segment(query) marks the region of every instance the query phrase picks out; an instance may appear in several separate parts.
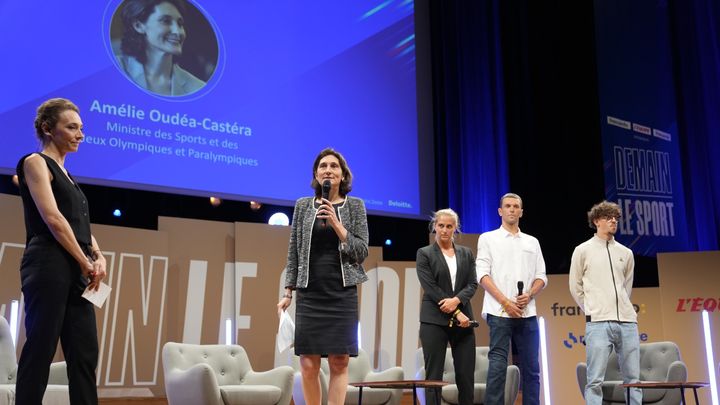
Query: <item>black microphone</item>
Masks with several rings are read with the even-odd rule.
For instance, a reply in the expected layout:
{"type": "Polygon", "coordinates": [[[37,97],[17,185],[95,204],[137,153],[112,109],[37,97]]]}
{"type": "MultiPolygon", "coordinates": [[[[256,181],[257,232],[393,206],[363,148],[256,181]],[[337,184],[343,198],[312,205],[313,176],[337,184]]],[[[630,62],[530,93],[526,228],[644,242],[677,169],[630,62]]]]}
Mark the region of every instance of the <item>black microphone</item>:
{"type": "MultiPolygon", "coordinates": [[[[323,181],[322,186],[322,198],[325,199],[329,199],[329,194],[331,186],[331,180],[327,179],[323,181]]],[[[322,218],[322,226],[326,226],[326,218],[322,218]]]]}
{"type": "MultiPolygon", "coordinates": [[[[469,323],[469,327],[475,328],[479,327],[480,323],[476,320],[470,320],[469,323]]],[[[460,324],[460,321],[456,318],[453,319],[453,324],[457,326],[461,325],[460,324]]]]}
{"type": "MultiPolygon", "coordinates": [[[[517,284],[518,292],[518,296],[522,295],[523,293],[524,286],[524,282],[522,281],[518,281],[517,284]]],[[[519,309],[522,309],[520,310],[524,312],[524,307],[519,309]]]]}

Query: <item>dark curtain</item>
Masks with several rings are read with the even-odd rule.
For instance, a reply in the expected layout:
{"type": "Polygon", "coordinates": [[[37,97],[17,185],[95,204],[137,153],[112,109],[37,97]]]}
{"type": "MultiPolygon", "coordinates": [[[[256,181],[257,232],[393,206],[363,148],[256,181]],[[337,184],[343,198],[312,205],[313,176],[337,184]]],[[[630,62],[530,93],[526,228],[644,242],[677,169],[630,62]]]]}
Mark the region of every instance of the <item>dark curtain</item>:
{"type": "Polygon", "coordinates": [[[549,274],[567,273],[574,247],[591,237],[593,232],[587,225],[586,212],[591,206],[605,197],[596,66],[593,2],[570,0],[551,1],[505,1],[501,3],[500,15],[505,91],[510,189],[523,198],[524,214],[520,222],[521,230],[539,239],[549,274]]]}
{"type": "Polygon", "coordinates": [[[500,226],[497,211],[499,197],[508,190],[508,166],[505,127],[504,101],[498,12],[500,0],[483,1],[430,1],[430,19],[433,79],[433,100],[435,115],[436,155],[438,208],[450,207],[458,212],[463,230],[470,233],[480,233],[500,226]]]}
{"type": "Polygon", "coordinates": [[[720,238],[720,2],[704,0],[676,0],[671,2],[672,9],[670,14],[674,43],[674,61],[676,72],[676,85],[678,97],[678,116],[686,198],[689,246],[694,250],[718,250],[720,238]]]}

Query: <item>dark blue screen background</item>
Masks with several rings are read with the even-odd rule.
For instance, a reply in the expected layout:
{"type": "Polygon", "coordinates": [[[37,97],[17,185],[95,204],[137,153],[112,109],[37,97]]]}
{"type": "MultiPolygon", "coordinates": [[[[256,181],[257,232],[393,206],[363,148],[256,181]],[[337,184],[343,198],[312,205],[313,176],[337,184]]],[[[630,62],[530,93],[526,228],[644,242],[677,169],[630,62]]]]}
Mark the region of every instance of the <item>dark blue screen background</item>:
{"type": "MultiPolygon", "coordinates": [[[[191,3],[203,14],[215,32],[219,52],[217,69],[204,88],[188,96],[166,97],[153,94],[131,83],[118,66],[112,50],[110,27],[120,0],[92,2],[6,2],[2,5],[0,47],[7,59],[0,66],[5,89],[0,101],[0,117],[6,142],[0,153],[0,170],[12,174],[19,157],[38,148],[32,123],[38,104],[50,97],[68,97],[80,107],[87,137],[78,154],[69,157],[66,167],[83,182],[197,194],[252,198],[270,202],[290,203],[299,197],[310,194],[311,164],[317,152],[328,145],[344,153],[355,176],[353,195],[364,198],[370,211],[413,217],[421,214],[419,164],[429,164],[418,157],[418,138],[413,9],[412,1],[306,1],[204,1],[191,3]],[[109,113],[123,107],[145,112],[144,118],[109,113]],[[149,130],[150,136],[122,133],[116,129],[124,126],[149,130]],[[218,125],[245,127],[236,134],[217,129],[218,125]],[[244,163],[212,162],[219,157],[244,163]],[[194,141],[180,143],[181,136],[194,141]],[[196,126],[186,125],[194,118],[196,126]],[[157,136],[163,132],[168,139],[157,136]]],[[[192,26],[187,27],[188,38],[193,35],[192,26]]]]}

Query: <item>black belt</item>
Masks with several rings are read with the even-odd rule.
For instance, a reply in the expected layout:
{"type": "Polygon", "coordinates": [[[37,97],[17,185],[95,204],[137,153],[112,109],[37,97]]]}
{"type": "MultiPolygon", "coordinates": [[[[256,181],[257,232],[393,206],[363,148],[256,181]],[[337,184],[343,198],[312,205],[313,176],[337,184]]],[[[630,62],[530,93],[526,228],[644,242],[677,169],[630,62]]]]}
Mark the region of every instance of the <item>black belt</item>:
{"type": "MultiPolygon", "coordinates": [[[[625,323],[637,323],[635,322],[626,321],[610,320],[606,320],[604,321],[597,321],[600,322],[608,322],[625,323]]],[[[591,320],[591,316],[587,315],[586,316],[586,322],[594,322],[591,320]]]]}
{"type": "MultiPolygon", "coordinates": [[[[30,243],[31,241],[35,240],[43,242],[58,242],[52,234],[38,234],[28,237],[26,245],[30,243]]],[[[77,241],[79,245],[83,251],[86,255],[91,256],[93,251],[91,243],[77,241]]]]}

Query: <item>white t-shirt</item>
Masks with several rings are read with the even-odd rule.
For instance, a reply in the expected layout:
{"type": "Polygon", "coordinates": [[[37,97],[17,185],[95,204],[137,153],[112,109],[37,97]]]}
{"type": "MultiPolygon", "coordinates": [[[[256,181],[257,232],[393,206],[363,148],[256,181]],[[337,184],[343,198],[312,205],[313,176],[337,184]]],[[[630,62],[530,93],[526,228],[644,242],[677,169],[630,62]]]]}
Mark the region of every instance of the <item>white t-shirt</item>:
{"type": "Polygon", "coordinates": [[[453,257],[448,256],[443,253],[443,255],[447,264],[450,274],[453,291],[455,288],[456,279],[457,271],[457,264],[456,255],[452,256],[453,257]]]}

